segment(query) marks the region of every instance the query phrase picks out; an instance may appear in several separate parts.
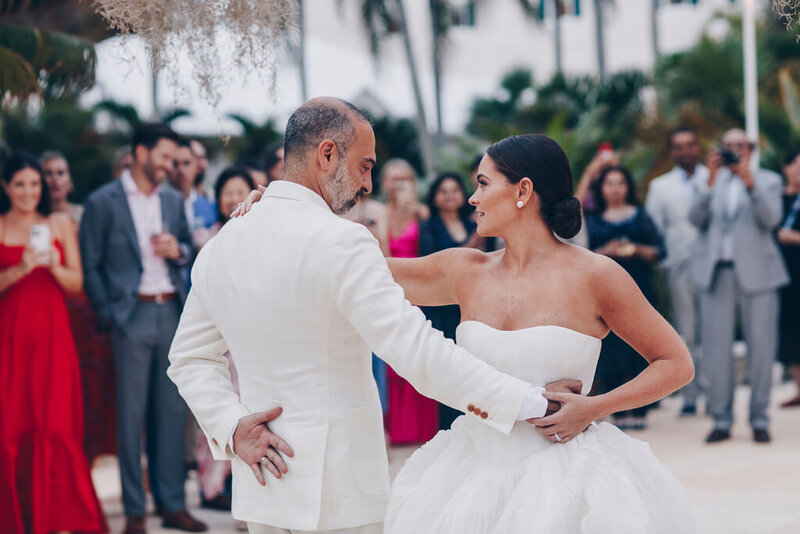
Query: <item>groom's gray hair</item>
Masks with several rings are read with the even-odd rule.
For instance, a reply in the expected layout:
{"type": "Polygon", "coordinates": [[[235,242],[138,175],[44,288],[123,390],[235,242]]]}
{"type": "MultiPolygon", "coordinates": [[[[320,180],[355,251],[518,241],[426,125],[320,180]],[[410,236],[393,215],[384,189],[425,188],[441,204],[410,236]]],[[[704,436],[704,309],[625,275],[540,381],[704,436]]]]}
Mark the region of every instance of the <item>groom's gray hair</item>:
{"type": "Polygon", "coordinates": [[[365,113],[349,102],[340,99],[328,97],[322,97],[311,100],[293,112],[287,123],[284,138],[284,158],[288,164],[290,159],[301,158],[307,154],[309,150],[315,150],[324,139],[333,139],[342,156],[355,137],[355,122],[361,120],[371,123],[370,119],[365,113]]]}

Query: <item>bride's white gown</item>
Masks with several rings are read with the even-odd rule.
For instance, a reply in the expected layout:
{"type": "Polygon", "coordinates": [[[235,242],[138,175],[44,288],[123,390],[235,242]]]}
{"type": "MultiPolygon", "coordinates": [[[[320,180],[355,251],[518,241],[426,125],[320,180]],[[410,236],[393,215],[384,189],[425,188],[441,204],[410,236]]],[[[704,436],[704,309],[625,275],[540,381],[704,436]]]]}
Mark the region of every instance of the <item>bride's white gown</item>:
{"type": "MultiPolygon", "coordinates": [[[[647,444],[628,436],[609,423],[592,424],[589,429],[566,444],[551,443],[526,422],[517,422],[510,435],[504,435],[479,422],[472,413],[459,417],[448,431],[442,431],[412,455],[395,479],[385,522],[386,534],[502,534],[531,533],[686,534],[694,531],[688,495],[679,482],[652,454],[647,444]]],[[[466,321],[457,328],[458,343],[497,368],[539,386],[564,378],[580,378],[584,395],[591,386],[602,340],[570,329],[553,326],[540,326],[514,331],[501,331],[476,321],[466,321]]]]}

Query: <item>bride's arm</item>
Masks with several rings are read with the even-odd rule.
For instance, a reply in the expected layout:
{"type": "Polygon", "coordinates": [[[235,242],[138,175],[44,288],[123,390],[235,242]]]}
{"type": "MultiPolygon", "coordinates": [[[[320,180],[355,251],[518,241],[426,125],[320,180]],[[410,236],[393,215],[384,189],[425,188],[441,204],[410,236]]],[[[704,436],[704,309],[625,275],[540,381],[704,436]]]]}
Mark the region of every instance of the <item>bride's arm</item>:
{"type": "Polygon", "coordinates": [[[600,317],[614,333],[626,342],[649,362],[647,368],[631,381],[607,393],[593,397],[554,393],[544,393],[545,398],[562,403],[562,409],[554,415],[540,419],[536,423],[546,436],[555,438],[557,432],[564,442],[579,433],[592,421],[613,413],[648,405],[679,389],[693,379],[694,369],[689,352],[680,337],[664,318],[652,307],[628,273],[614,262],[603,258],[595,270],[592,283],[600,317]]]}
{"type": "Polygon", "coordinates": [[[454,248],[445,250],[419,258],[387,258],[388,265],[395,280],[404,290],[406,298],[414,305],[425,306],[438,306],[454,304],[458,304],[454,282],[468,265],[472,263],[481,252],[473,249],[454,248]]]}

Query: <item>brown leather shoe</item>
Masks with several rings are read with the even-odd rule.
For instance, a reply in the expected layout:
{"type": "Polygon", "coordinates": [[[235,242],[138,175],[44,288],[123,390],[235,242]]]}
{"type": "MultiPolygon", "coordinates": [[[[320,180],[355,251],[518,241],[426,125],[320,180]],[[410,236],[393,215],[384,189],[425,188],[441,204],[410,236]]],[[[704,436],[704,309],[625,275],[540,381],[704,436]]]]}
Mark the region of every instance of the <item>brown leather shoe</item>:
{"type": "Polygon", "coordinates": [[[122,534],[146,534],[145,517],[143,516],[127,516],[126,519],[125,529],[124,529],[122,534]]]}
{"type": "Polygon", "coordinates": [[[167,529],[175,529],[187,532],[205,532],[208,528],[206,524],[189,515],[187,511],[184,510],[177,512],[163,514],[163,519],[162,526],[167,529]]]}

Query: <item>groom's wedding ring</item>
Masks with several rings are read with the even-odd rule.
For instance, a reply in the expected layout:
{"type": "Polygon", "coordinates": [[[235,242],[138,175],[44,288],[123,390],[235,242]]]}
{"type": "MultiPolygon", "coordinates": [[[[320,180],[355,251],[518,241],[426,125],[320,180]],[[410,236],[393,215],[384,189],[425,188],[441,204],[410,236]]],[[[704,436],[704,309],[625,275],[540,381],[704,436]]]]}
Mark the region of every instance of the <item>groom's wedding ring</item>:
{"type": "Polygon", "coordinates": [[[560,442],[561,441],[561,437],[557,434],[559,433],[555,433],[554,436],[556,440],[560,442]]]}

